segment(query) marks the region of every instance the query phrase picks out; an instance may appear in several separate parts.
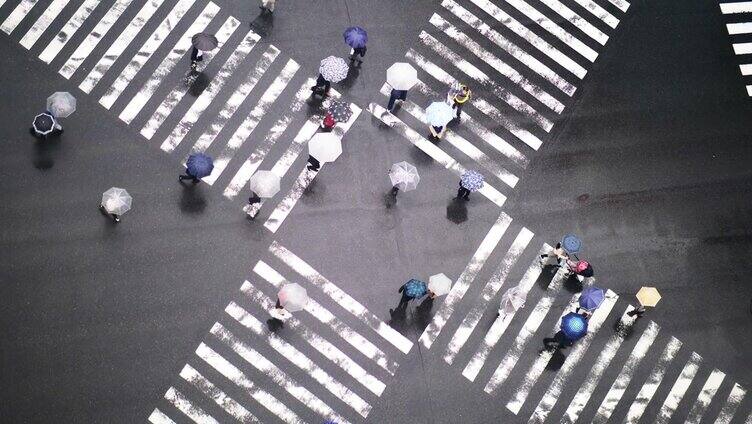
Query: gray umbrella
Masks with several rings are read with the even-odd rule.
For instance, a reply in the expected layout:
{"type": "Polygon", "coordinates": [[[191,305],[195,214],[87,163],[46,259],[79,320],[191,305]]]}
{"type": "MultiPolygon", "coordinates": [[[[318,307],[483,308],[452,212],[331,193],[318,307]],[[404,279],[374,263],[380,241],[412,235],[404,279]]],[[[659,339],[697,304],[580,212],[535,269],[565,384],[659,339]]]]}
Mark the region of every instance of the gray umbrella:
{"type": "Polygon", "coordinates": [[[209,51],[214,49],[218,47],[218,40],[214,35],[205,33],[196,33],[192,38],[192,45],[196,48],[203,51],[209,51]]]}

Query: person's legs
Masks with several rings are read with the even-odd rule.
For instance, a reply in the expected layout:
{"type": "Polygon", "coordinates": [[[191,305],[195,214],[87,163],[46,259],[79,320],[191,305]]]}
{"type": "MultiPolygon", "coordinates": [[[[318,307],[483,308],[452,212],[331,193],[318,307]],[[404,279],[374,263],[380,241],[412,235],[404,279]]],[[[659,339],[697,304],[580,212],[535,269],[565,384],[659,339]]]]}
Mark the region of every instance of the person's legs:
{"type": "Polygon", "coordinates": [[[324,80],[324,94],[328,94],[330,90],[331,82],[327,80],[324,80]]]}
{"type": "Polygon", "coordinates": [[[115,223],[120,222],[120,219],[118,215],[113,213],[112,212],[111,216],[113,219],[115,223]]]}
{"type": "Polygon", "coordinates": [[[469,200],[470,190],[466,189],[467,188],[462,187],[463,194],[462,198],[465,200],[469,200]]]}
{"type": "Polygon", "coordinates": [[[456,109],[456,119],[461,119],[461,112],[464,105],[464,103],[458,103],[456,109]]]}
{"type": "Polygon", "coordinates": [[[387,107],[387,110],[391,112],[397,99],[397,94],[396,96],[395,90],[392,90],[387,107]]]}
{"type": "Polygon", "coordinates": [[[259,203],[261,202],[261,198],[254,192],[252,190],[251,195],[249,198],[249,204],[253,205],[251,204],[259,203]]]}
{"type": "Polygon", "coordinates": [[[392,187],[391,191],[391,195],[396,197],[399,191],[399,187],[395,185],[395,186],[392,187]]]}

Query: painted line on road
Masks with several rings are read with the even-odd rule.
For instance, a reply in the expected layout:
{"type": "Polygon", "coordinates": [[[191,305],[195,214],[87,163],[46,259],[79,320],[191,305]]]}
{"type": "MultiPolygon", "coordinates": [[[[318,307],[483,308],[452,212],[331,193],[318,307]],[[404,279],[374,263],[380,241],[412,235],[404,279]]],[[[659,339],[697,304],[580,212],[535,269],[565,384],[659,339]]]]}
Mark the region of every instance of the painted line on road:
{"type": "Polygon", "coordinates": [[[609,0],[609,2],[619,8],[622,12],[626,12],[628,9],[630,5],[630,3],[625,0],[609,0]]]}
{"type": "Polygon", "coordinates": [[[20,44],[28,50],[30,50],[44,32],[53,22],[69,2],[68,0],[53,0],[50,4],[32,26],[25,34],[20,41],[20,44]]]}
{"type": "Polygon", "coordinates": [[[744,2],[722,3],[719,5],[722,13],[724,14],[747,13],[752,12],[752,1],[742,1],[744,2]]]}
{"type": "Polygon", "coordinates": [[[689,414],[685,423],[690,424],[699,424],[701,421],[703,416],[725,378],[725,373],[715,368],[708,377],[699,394],[689,414]]]}
{"type": "Polygon", "coordinates": [[[208,398],[212,400],[231,416],[235,418],[242,423],[260,423],[260,420],[238,402],[233,399],[202,375],[190,365],[186,364],[181,371],[180,375],[183,379],[191,384],[208,398]]]}
{"type": "Polygon", "coordinates": [[[752,22],[745,22],[741,23],[734,23],[726,24],[729,35],[733,35],[742,34],[752,33],[752,22]]]}
{"type": "MultiPolygon", "coordinates": [[[[746,394],[746,390],[737,383],[735,383],[730,393],[715,422],[715,424],[730,424],[738,408],[746,394]]],[[[747,420],[747,424],[749,424],[752,415],[751,413],[747,420]]]]}
{"type": "Polygon", "coordinates": [[[614,29],[618,26],[619,20],[609,12],[600,6],[592,0],[573,0],[592,14],[594,16],[600,19],[610,27],[614,29]]]}
{"type": "MultiPolygon", "coordinates": [[[[541,0],[541,2],[545,4],[560,16],[568,21],[584,33],[600,44],[605,45],[609,37],[599,29],[590,23],[564,4],[557,0],[541,0]]],[[[618,24],[618,20],[603,9],[600,9],[604,12],[618,24]]],[[[584,6],[584,4],[594,4],[591,2],[583,2],[580,0],[574,0],[584,6]]],[[[615,28],[615,23],[613,27],[615,28]]]]}
{"type": "Polygon", "coordinates": [[[18,24],[20,24],[27,15],[36,4],[38,0],[22,0],[14,9],[3,22],[0,26],[0,29],[7,34],[11,34],[18,24]]]}
{"type": "Polygon", "coordinates": [[[177,424],[165,414],[156,407],[148,418],[149,421],[153,424],[177,424]]]}
{"type": "Polygon", "coordinates": [[[732,46],[734,51],[736,55],[751,54],[752,54],[752,42],[749,42],[745,43],[733,43],[732,46]]]}
{"type": "Polygon", "coordinates": [[[81,4],[75,13],[71,17],[64,26],[48,44],[39,56],[42,61],[49,64],[65,46],[93,11],[99,4],[101,0],[87,0],[81,4]]]}
{"type": "Polygon", "coordinates": [[[665,400],[654,422],[660,424],[664,424],[669,422],[673,414],[676,410],[683,397],[693,380],[699,368],[702,361],[702,357],[694,351],[691,356],[680,373],[665,400]]]}
{"type": "Polygon", "coordinates": [[[163,397],[189,418],[197,424],[219,424],[219,422],[201,408],[193,403],[188,398],[173,387],[170,387],[163,397]]]}
{"type": "Polygon", "coordinates": [[[740,68],[741,74],[744,76],[752,75],[752,64],[743,64],[738,66],[740,66],[740,68]]]}

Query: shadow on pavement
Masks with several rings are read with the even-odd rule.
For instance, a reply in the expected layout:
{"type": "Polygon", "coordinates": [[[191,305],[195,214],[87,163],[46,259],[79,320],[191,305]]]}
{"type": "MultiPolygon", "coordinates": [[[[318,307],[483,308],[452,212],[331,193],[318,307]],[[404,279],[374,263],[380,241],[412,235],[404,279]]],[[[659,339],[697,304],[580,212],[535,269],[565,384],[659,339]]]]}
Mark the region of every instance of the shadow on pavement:
{"type": "Polygon", "coordinates": [[[465,201],[458,199],[453,199],[448,205],[446,215],[447,219],[456,224],[460,224],[468,220],[468,211],[467,206],[465,201]]]}

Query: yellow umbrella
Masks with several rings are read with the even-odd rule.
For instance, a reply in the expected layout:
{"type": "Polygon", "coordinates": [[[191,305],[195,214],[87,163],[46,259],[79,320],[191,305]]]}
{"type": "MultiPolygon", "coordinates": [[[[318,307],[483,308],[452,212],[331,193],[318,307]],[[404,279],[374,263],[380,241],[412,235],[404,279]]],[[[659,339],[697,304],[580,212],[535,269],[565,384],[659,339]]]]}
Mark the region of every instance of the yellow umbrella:
{"type": "Polygon", "coordinates": [[[661,298],[661,295],[655,287],[643,287],[637,292],[636,296],[641,305],[647,307],[655,307],[661,298]]]}

